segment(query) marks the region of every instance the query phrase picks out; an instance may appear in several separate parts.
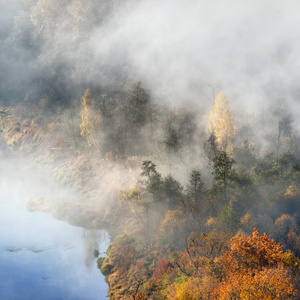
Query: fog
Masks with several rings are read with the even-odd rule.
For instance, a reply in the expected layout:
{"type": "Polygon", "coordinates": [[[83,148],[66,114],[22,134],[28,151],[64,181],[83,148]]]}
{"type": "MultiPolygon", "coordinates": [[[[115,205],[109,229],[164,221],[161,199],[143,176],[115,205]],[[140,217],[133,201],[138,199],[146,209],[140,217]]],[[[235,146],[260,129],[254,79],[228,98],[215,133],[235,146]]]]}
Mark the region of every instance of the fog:
{"type": "Polygon", "coordinates": [[[45,89],[50,96],[59,98],[63,92],[72,96],[72,89],[92,87],[103,89],[115,84],[122,85],[134,80],[142,80],[160,102],[193,105],[206,109],[211,109],[213,99],[209,96],[211,87],[218,82],[236,109],[255,110],[263,104],[267,106],[277,98],[283,97],[292,104],[296,104],[299,93],[297,85],[299,74],[299,19],[297,13],[300,4],[296,1],[254,1],[250,2],[232,1],[227,2],[198,0],[186,2],[182,1],[165,1],[156,5],[153,1],[126,1],[122,4],[117,1],[89,1],[85,4],[81,1],[23,1],[14,0],[1,3],[2,59],[2,76],[7,84],[23,84],[23,90],[17,95],[19,102],[40,77],[44,78],[45,89]]]}
{"type": "MultiPolygon", "coordinates": [[[[300,125],[297,117],[299,113],[299,49],[300,43],[298,38],[300,23],[297,12],[300,5],[297,1],[236,1],[223,2],[202,0],[182,1],[167,0],[159,4],[146,0],[109,1],[83,0],[62,1],[30,0],[14,0],[1,2],[0,63],[0,99],[3,104],[36,103],[47,96],[53,103],[68,105],[79,102],[85,90],[90,88],[100,104],[103,93],[121,89],[128,89],[133,82],[141,81],[150,92],[154,102],[172,109],[178,106],[185,106],[203,116],[198,122],[203,131],[207,130],[208,115],[213,106],[214,99],[219,90],[223,90],[230,102],[238,128],[253,126],[247,132],[247,139],[253,138],[254,132],[259,141],[257,149],[273,135],[274,140],[277,119],[271,114],[281,105],[293,118],[293,127],[298,130],[300,125]]],[[[245,131],[240,131],[236,138],[237,144],[243,143],[245,131]]]]}
{"type": "MultiPolygon", "coordinates": [[[[2,196],[18,208],[29,200],[42,196],[64,205],[49,211],[53,216],[82,227],[98,229],[108,224],[116,227],[119,234],[122,230],[131,232],[142,242],[149,243],[155,239],[163,244],[156,232],[169,235],[165,221],[175,209],[187,224],[182,240],[201,223],[202,228],[210,228],[206,221],[212,216],[218,224],[221,214],[231,205],[239,227],[244,213],[252,212],[258,225],[262,224],[266,213],[272,224],[283,213],[291,213],[298,196],[297,183],[300,155],[299,120],[300,34],[299,1],[262,1],[172,0],[159,1],[141,0],[3,0],[0,4],[0,106],[18,106],[12,109],[12,116],[0,110],[0,116],[12,117],[14,122],[7,127],[1,123],[1,130],[6,130],[6,141],[12,151],[29,154],[45,166],[39,166],[20,155],[6,154],[0,157],[3,180],[0,184],[2,196]],[[214,137],[214,132],[208,128],[215,99],[220,91],[224,92],[232,109],[233,122],[237,129],[232,135],[229,156],[236,159],[228,188],[228,200],[226,194],[226,183],[216,179],[214,161],[220,151],[226,153],[227,149],[212,149],[219,144],[209,145],[209,138],[214,137]],[[199,170],[202,185],[201,196],[197,201],[186,190],[193,169],[199,170]],[[141,166],[147,159],[153,169],[143,170],[145,176],[141,176],[141,166]],[[136,184],[141,189],[135,194],[129,191],[136,184]],[[93,104],[88,107],[82,100],[85,96],[93,104]],[[10,192],[11,186],[16,187],[16,194],[10,192]],[[140,98],[137,105],[134,101],[137,93],[140,98]],[[282,154],[288,155],[280,161],[282,154]]],[[[81,238],[84,264],[89,269],[95,267],[94,250],[105,251],[97,248],[101,234],[96,231],[83,231],[81,238]]],[[[13,230],[20,233],[20,242],[26,244],[21,225],[17,223],[13,230]]],[[[50,244],[55,241],[55,235],[60,227],[52,226],[50,244]]],[[[25,229],[30,231],[35,221],[26,221],[25,229]]],[[[38,233],[40,240],[44,241],[42,228],[38,233]]],[[[21,251],[33,250],[31,246],[24,246],[21,251]]],[[[14,219],[14,215],[7,215],[7,219],[14,219]]]]}
{"type": "MultiPolygon", "coordinates": [[[[223,90],[233,109],[233,115],[239,129],[249,128],[238,132],[235,144],[239,145],[246,139],[254,139],[254,131],[257,142],[257,152],[265,142],[276,138],[277,119],[272,114],[279,104],[294,117],[293,127],[297,130],[300,126],[297,116],[299,112],[299,89],[298,85],[300,60],[298,56],[300,42],[297,38],[300,26],[297,12],[300,5],[297,1],[236,1],[227,2],[196,0],[189,1],[167,0],[159,4],[146,0],[109,1],[83,0],[62,1],[30,0],[14,0],[1,2],[1,17],[0,100],[5,104],[36,103],[47,96],[54,104],[78,104],[86,88],[90,88],[100,104],[101,94],[121,89],[128,89],[133,82],[140,81],[150,91],[152,100],[160,106],[165,105],[171,110],[177,106],[185,106],[203,116],[197,120],[201,132],[207,130],[209,112],[213,107],[214,99],[219,90],[223,90]]],[[[194,147],[204,144],[205,133],[196,132],[199,137],[194,147]]],[[[158,136],[164,133],[157,131],[158,136]]]]}
{"type": "Polygon", "coordinates": [[[299,30],[299,20],[296,12],[300,5],[295,0],[285,3],[281,1],[253,1],[249,2],[237,1],[222,2],[218,1],[165,1],[159,5],[153,5],[153,1],[142,1],[139,5],[127,14],[117,24],[112,26],[109,36],[115,36],[114,40],[122,41],[126,48],[137,77],[145,78],[148,83],[158,95],[166,95],[166,100],[174,99],[182,103],[190,103],[206,107],[205,89],[216,82],[220,82],[223,89],[234,106],[253,110],[263,103],[272,103],[276,97],[284,97],[295,101],[298,91],[297,83],[299,64],[299,42],[296,37],[299,30]]]}
{"type": "Polygon", "coordinates": [[[96,248],[102,256],[109,243],[109,237],[105,231],[90,231],[70,225],[66,222],[55,220],[51,215],[40,212],[30,212],[25,208],[28,199],[43,195],[61,202],[67,202],[76,200],[75,194],[68,189],[63,187],[51,176],[47,170],[27,159],[5,154],[1,150],[0,165],[1,172],[0,181],[1,196],[0,200],[1,214],[0,223],[1,227],[0,238],[0,259],[1,269],[0,273],[1,281],[0,296],[4,299],[13,299],[21,295],[22,299],[42,298],[47,299],[59,298],[70,299],[88,299],[92,298],[105,299],[108,289],[104,277],[97,268],[95,255],[93,254],[96,248]]]}

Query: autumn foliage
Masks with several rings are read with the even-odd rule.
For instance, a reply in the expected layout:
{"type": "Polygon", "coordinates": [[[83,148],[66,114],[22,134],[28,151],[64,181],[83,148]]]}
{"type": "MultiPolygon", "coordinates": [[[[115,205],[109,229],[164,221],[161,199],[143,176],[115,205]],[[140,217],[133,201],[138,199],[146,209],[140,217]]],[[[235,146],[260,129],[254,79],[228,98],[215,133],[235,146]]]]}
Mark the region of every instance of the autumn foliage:
{"type": "Polygon", "coordinates": [[[255,273],[249,271],[245,273],[230,274],[228,277],[214,293],[214,299],[241,299],[245,300],[256,299],[294,299],[298,293],[295,287],[293,277],[289,275],[288,270],[281,268],[263,268],[262,270],[255,273]]]}
{"type": "Polygon", "coordinates": [[[292,274],[291,268],[286,263],[287,252],[284,252],[280,243],[277,243],[265,233],[260,236],[257,228],[255,228],[252,236],[245,238],[232,238],[230,250],[225,253],[221,260],[223,265],[225,277],[219,286],[214,292],[214,297],[218,299],[292,299],[299,295],[297,287],[297,283],[296,279],[299,274],[292,274]]]}
{"type": "Polygon", "coordinates": [[[82,108],[80,112],[82,120],[82,121],[81,125],[80,123],[81,135],[86,138],[90,147],[95,147],[99,150],[99,145],[98,140],[96,134],[99,129],[100,123],[100,119],[99,114],[95,111],[94,104],[94,100],[91,94],[90,89],[86,89],[84,96],[82,98],[82,108]]]}
{"type": "Polygon", "coordinates": [[[220,92],[217,96],[215,100],[214,107],[210,114],[210,120],[211,122],[210,127],[210,131],[215,135],[217,144],[220,151],[224,151],[228,154],[232,154],[232,142],[236,133],[237,129],[233,122],[232,111],[229,102],[223,92],[220,92]]]}
{"type": "Polygon", "coordinates": [[[284,251],[281,243],[276,242],[265,233],[261,235],[256,227],[251,236],[241,232],[230,239],[224,234],[213,231],[208,234],[191,233],[186,242],[185,250],[169,252],[168,258],[160,258],[163,252],[158,253],[159,248],[152,248],[147,251],[141,249],[135,241],[131,240],[132,247],[128,243],[128,237],[119,238],[116,242],[110,246],[110,258],[104,261],[104,269],[110,261],[113,271],[110,276],[111,280],[118,282],[131,282],[128,291],[121,289],[119,285],[115,285],[124,296],[112,297],[117,292],[115,288],[111,290],[112,299],[151,299],[192,300],[206,299],[217,300],[221,299],[225,300],[234,299],[241,300],[264,299],[299,299],[299,271],[300,261],[292,251],[284,251]]]}

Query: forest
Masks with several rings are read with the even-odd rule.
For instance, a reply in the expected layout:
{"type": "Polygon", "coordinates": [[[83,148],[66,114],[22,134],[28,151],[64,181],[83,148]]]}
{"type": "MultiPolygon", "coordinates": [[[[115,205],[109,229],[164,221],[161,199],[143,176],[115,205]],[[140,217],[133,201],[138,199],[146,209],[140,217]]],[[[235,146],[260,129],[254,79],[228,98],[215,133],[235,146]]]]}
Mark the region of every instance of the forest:
{"type": "Polygon", "coordinates": [[[40,198],[28,202],[28,209],[50,212],[55,217],[85,228],[107,229],[112,239],[106,257],[99,257],[97,262],[109,285],[109,299],[171,299],[176,300],[225,299],[300,299],[300,174],[299,87],[296,79],[299,74],[297,50],[299,43],[291,32],[299,22],[293,12],[299,4],[293,1],[286,6],[273,4],[267,10],[264,4],[250,4],[251,10],[234,0],[229,8],[220,3],[208,4],[204,1],[194,0],[189,4],[178,1],[152,5],[151,1],[85,0],[15,0],[8,4],[1,4],[0,51],[0,129],[9,151],[28,156],[48,168],[62,184],[70,187],[80,195],[81,203],[58,203],[40,198]],[[223,29],[222,23],[229,15],[233,18],[223,29]],[[254,15],[267,16],[255,23],[254,15]]]}

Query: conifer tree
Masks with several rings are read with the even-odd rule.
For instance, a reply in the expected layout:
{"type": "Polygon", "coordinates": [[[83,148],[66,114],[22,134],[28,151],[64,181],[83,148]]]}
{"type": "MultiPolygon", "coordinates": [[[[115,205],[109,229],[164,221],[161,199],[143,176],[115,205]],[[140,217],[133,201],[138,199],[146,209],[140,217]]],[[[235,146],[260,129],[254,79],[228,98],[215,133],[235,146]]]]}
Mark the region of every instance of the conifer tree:
{"type": "Polygon", "coordinates": [[[215,182],[220,185],[222,186],[225,201],[227,202],[227,189],[228,179],[234,160],[230,159],[226,153],[226,152],[223,151],[219,153],[219,155],[213,160],[214,164],[213,166],[214,170],[213,173],[215,182]]]}
{"type": "Polygon", "coordinates": [[[128,114],[129,120],[129,124],[132,130],[136,131],[142,127],[146,124],[149,118],[150,108],[150,96],[147,90],[143,88],[141,82],[136,82],[138,83],[133,84],[130,91],[129,96],[129,116],[128,114]]]}
{"type": "Polygon", "coordinates": [[[202,199],[205,192],[205,186],[203,180],[202,180],[200,172],[194,169],[191,173],[189,183],[186,190],[187,196],[193,199],[194,199],[196,206],[196,213],[197,223],[199,227],[200,211],[200,203],[202,199]]]}
{"type": "Polygon", "coordinates": [[[165,131],[165,137],[163,141],[165,147],[168,152],[168,153],[170,157],[171,152],[176,153],[177,153],[180,147],[180,139],[179,134],[173,126],[172,128],[172,124],[169,122],[168,121],[165,131]]]}
{"type": "Polygon", "coordinates": [[[163,188],[166,199],[168,204],[168,209],[173,210],[177,209],[182,202],[183,198],[182,192],[183,188],[179,182],[177,181],[169,174],[168,176],[164,178],[163,184],[163,188]]]}

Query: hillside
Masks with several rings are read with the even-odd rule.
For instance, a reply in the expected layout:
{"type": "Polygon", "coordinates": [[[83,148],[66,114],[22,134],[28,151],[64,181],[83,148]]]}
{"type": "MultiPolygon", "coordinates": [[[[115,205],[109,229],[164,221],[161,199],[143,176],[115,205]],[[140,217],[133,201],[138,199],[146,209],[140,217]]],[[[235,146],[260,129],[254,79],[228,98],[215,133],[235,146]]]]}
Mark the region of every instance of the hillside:
{"type": "Polygon", "coordinates": [[[105,257],[100,257],[97,263],[110,285],[109,299],[299,299],[300,212],[300,155],[298,63],[298,40],[294,38],[299,22],[296,13],[299,3],[280,4],[260,3],[237,3],[233,5],[195,0],[188,3],[168,0],[156,5],[147,0],[60,1],[34,0],[22,1],[16,0],[7,6],[2,4],[0,59],[0,123],[5,149],[21,157],[29,157],[48,169],[62,185],[69,186],[81,200],[67,199],[59,201],[41,196],[27,201],[28,210],[51,213],[53,217],[87,229],[106,229],[113,239],[105,257]]]}

